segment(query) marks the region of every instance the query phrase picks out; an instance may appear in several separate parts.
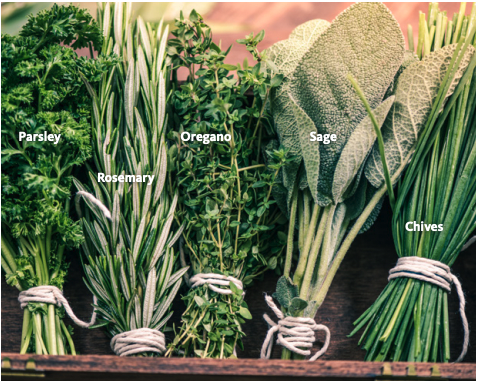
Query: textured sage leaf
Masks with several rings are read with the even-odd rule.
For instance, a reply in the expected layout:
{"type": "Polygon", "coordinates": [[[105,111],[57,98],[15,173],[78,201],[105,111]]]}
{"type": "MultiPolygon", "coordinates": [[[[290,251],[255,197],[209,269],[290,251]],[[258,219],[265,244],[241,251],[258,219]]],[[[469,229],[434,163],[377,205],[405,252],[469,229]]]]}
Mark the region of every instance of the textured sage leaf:
{"type": "MultiPolygon", "coordinates": [[[[300,145],[297,118],[299,115],[302,120],[301,114],[295,113],[288,92],[292,75],[300,60],[315,40],[319,36],[329,27],[330,23],[324,20],[311,20],[295,28],[288,39],[276,43],[266,50],[267,56],[275,65],[279,71],[279,73],[284,75],[284,80],[281,86],[274,90],[271,106],[275,124],[280,141],[283,146],[288,149],[291,156],[296,156],[297,158],[285,166],[282,170],[282,174],[283,184],[288,193],[286,196],[287,202],[290,200],[294,185],[297,180],[297,173],[302,162],[300,145]]],[[[314,126],[310,122],[310,127],[314,126]]]]}
{"type": "MultiPolygon", "coordinates": [[[[393,180],[398,179],[399,175],[410,159],[413,152],[421,131],[427,120],[456,47],[456,45],[448,45],[442,49],[432,52],[421,61],[412,64],[400,75],[395,91],[395,101],[385,122],[382,132],[385,148],[385,154],[389,173],[393,180]]],[[[378,147],[378,143],[376,143],[366,164],[365,173],[371,184],[378,188],[384,183],[384,172],[378,147]]],[[[473,46],[465,55],[457,72],[454,80],[449,90],[450,95],[463,74],[474,51],[473,46]]]]}
{"type": "Polygon", "coordinates": [[[404,58],[402,63],[395,76],[395,77],[386,93],[384,99],[385,99],[395,94],[396,85],[398,84],[398,80],[400,76],[403,72],[407,68],[412,64],[419,61],[418,57],[414,52],[407,50],[406,50],[404,54],[404,58]]]}
{"type": "Polygon", "coordinates": [[[290,306],[292,299],[299,296],[298,286],[293,284],[290,279],[283,276],[279,278],[276,287],[276,292],[272,296],[277,299],[281,306],[287,309],[290,306]]]}
{"type": "Polygon", "coordinates": [[[310,140],[310,134],[312,131],[316,132],[317,130],[315,125],[313,122],[303,109],[298,106],[292,98],[290,94],[288,94],[290,103],[288,107],[289,110],[293,111],[293,121],[297,135],[297,138],[300,145],[301,154],[303,158],[304,166],[306,171],[305,175],[313,197],[317,200],[320,198],[317,191],[318,177],[318,168],[320,164],[320,156],[318,148],[316,144],[312,144],[310,140]]]}
{"type": "Polygon", "coordinates": [[[289,308],[288,306],[288,311],[289,315],[294,316],[299,312],[303,311],[308,305],[308,302],[303,299],[299,297],[294,297],[291,301],[289,308]]]}
{"type": "MultiPolygon", "coordinates": [[[[363,225],[358,234],[361,234],[368,230],[374,223],[380,213],[385,197],[385,194],[381,199],[375,206],[363,225]]],[[[378,190],[378,189],[374,187],[370,184],[367,185],[366,194],[366,205],[370,202],[373,197],[378,190]]]]}
{"type": "Polygon", "coordinates": [[[318,146],[320,157],[318,183],[319,193],[332,197],[332,183],[337,163],[344,147],[355,128],[366,116],[365,108],[347,78],[348,72],[354,76],[372,108],[376,108],[382,100],[404,58],[404,39],[398,24],[388,9],[382,3],[359,3],[350,7],[336,18],[327,30],[318,37],[301,59],[292,76],[290,92],[297,105],[302,108],[314,123],[319,134],[337,134],[337,140],[327,145],[315,142],[318,146]]]}
{"type": "Polygon", "coordinates": [[[297,26],[291,33],[288,40],[299,40],[309,44],[313,43],[319,35],[320,35],[330,26],[330,22],[320,19],[313,19],[297,26]]]}
{"type": "Polygon", "coordinates": [[[329,27],[330,23],[324,20],[318,19],[316,20],[312,20],[300,25],[293,30],[288,39],[277,42],[266,50],[267,57],[274,63],[280,73],[283,74],[285,79],[291,78],[291,75],[302,57],[314,41],[320,35],[329,27]]]}
{"type": "Polygon", "coordinates": [[[340,234],[346,215],[347,207],[344,203],[339,203],[336,207],[330,230],[330,235],[328,253],[328,263],[331,263],[335,252],[340,243],[336,241],[343,239],[343,235],[340,234]]]}
{"type": "MultiPolygon", "coordinates": [[[[377,138],[375,130],[371,118],[367,115],[358,125],[352,133],[342,151],[336,167],[332,187],[332,191],[333,199],[335,203],[341,202],[347,189],[356,176],[377,138]]],[[[393,95],[380,104],[373,112],[379,125],[382,126],[395,98],[393,95]]]]}
{"type": "Polygon", "coordinates": [[[346,215],[345,219],[351,220],[355,220],[361,213],[365,207],[366,203],[366,194],[367,186],[370,184],[363,173],[357,188],[353,195],[352,195],[343,202],[347,206],[346,215]]]}

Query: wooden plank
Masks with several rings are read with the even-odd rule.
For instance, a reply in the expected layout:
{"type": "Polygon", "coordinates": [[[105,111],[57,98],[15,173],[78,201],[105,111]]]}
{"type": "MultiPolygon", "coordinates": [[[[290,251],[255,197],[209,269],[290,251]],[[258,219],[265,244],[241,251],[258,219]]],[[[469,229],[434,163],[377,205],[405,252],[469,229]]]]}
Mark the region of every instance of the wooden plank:
{"type": "Polygon", "coordinates": [[[404,378],[415,373],[417,378],[427,378],[431,377],[434,365],[441,378],[464,380],[473,380],[476,376],[476,364],[387,363],[352,361],[318,361],[314,362],[302,361],[267,360],[250,359],[236,360],[196,359],[186,358],[122,358],[115,356],[100,356],[96,355],[82,356],[64,356],[22,355],[5,352],[2,356],[2,371],[6,376],[10,373],[25,373],[27,360],[34,360],[35,370],[38,374],[44,374],[50,379],[57,372],[70,374],[69,380],[74,380],[77,373],[90,378],[96,374],[101,374],[103,379],[118,379],[118,375],[126,376],[135,374],[135,379],[143,379],[147,375],[158,377],[162,375],[161,380],[174,379],[180,379],[176,376],[192,376],[227,377],[233,380],[237,376],[252,378],[273,378],[278,379],[282,377],[336,379],[343,378],[362,379],[383,378],[385,365],[389,371],[389,378],[404,378]],[[10,366],[5,368],[4,363],[8,357],[10,366]]]}

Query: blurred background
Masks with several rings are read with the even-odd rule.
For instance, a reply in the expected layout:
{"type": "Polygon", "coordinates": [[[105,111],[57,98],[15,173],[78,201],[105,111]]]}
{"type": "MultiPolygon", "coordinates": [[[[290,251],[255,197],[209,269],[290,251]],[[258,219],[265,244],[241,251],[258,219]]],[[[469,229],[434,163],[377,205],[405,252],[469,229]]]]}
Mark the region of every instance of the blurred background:
{"type": "MultiPolygon", "coordinates": [[[[297,25],[312,19],[319,18],[331,21],[340,13],[353,3],[349,2],[254,2],[250,3],[242,2],[217,3],[207,2],[157,2],[145,3],[133,3],[134,16],[141,15],[145,21],[159,21],[162,17],[172,25],[174,19],[183,11],[187,16],[193,8],[203,16],[212,29],[215,43],[221,42],[223,49],[233,44],[232,50],[225,62],[235,64],[243,61],[248,55],[244,47],[234,43],[238,39],[243,38],[251,32],[257,33],[263,29],[266,33],[265,38],[260,45],[260,49],[265,49],[277,41],[287,38],[290,33],[297,25]]],[[[53,2],[39,3],[2,3],[1,22],[1,33],[17,33],[26,21],[29,14],[36,13],[42,9],[50,7],[53,2]]],[[[412,25],[415,38],[418,30],[418,19],[419,11],[428,12],[428,2],[390,2],[385,4],[391,11],[400,25],[406,38],[408,24],[412,25]]],[[[440,2],[440,10],[446,11],[449,17],[459,10],[460,2],[440,2]]],[[[73,2],[78,6],[88,9],[92,15],[96,15],[97,3],[73,2]]],[[[466,13],[470,13],[472,3],[468,3],[466,13]]]]}

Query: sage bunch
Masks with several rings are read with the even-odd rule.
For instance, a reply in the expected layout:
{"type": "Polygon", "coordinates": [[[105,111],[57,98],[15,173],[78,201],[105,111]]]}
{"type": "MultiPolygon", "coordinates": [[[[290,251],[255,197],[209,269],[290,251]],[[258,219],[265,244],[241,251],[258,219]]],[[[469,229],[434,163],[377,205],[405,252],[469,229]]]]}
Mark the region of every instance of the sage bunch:
{"type": "MultiPolygon", "coordinates": [[[[110,211],[111,217],[107,216],[87,198],[83,198],[88,206],[81,221],[87,239],[83,246],[85,279],[88,289],[98,298],[95,307],[98,314],[98,326],[105,326],[109,336],[141,328],[163,330],[172,313],[171,304],[182,282],[182,276],[188,268],[178,269],[178,253],[173,246],[181,231],[173,232],[172,227],[178,196],[167,181],[167,148],[165,140],[166,118],[166,83],[164,59],[169,28],[144,22],[140,17],[135,21],[131,21],[131,3],[103,4],[99,8],[98,18],[101,22],[104,37],[102,51],[106,54],[115,53],[119,58],[119,64],[103,76],[97,88],[89,87],[93,102],[94,117],[92,124],[93,163],[88,174],[90,181],[86,184],[76,183],[79,190],[91,192],[110,211]],[[108,175],[151,175],[155,177],[151,184],[143,183],[97,182],[98,172],[108,175]]],[[[149,352],[137,355],[154,355],[149,352]]]]}
{"type": "Polygon", "coordinates": [[[185,260],[191,267],[191,275],[208,274],[235,278],[236,282],[227,280],[221,293],[211,289],[208,283],[191,288],[183,298],[187,306],[182,316],[182,323],[169,350],[169,355],[178,352],[185,356],[216,358],[236,358],[236,348],[242,349],[242,339],[244,335],[241,325],[252,316],[243,298],[243,289],[269,269],[277,269],[280,265],[279,258],[287,239],[280,229],[285,220],[275,204],[272,192],[278,172],[288,160],[286,151],[268,143],[274,137],[265,108],[270,90],[281,82],[282,76],[268,76],[263,64],[265,57],[256,47],[265,33],[251,34],[238,42],[244,45],[257,62],[252,68],[246,59],[242,65],[231,65],[224,62],[230,49],[224,50],[213,42],[211,30],[200,15],[194,11],[187,18],[182,15],[175,22],[174,38],[168,42],[168,52],[173,78],[172,110],[169,157],[172,157],[171,180],[179,191],[178,221],[186,225],[182,235],[185,260]],[[230,136],[230,140],[199,141],[181,139],[184,133],[230,136]],[[178,73],[182,69],[189,74],[184,84],[177,81],[178,73]],[[246,96],[250,88],[253,94],[253,101],[246,96]]]}
{"type": "MultiPolygon", "coordinates": [[[[437,114],[430,114],[426,127],[418,143],[417,149],[399,187],[392,220],[392,229],[396,250],[399,257],[416,256],[435,260],[452,267],[476,226],[476,66],[474,50],[469,44],[474,44],[475,24],[475,4],[469,17],[464,15],[465,3],[461,3],[460,12],[449,21],[445,12],[439,12],[438,3],[431,3],[427,17],[420,13],[419,36],[416,52],[425,63],[432,56],[446,50],[454,52],[453,57],[437,95],[433,109],[444,108],[437,114]],[[418,223],[443,225],[443,231],[407,231],[406,224],[410,220],[418,223]],[[454,92],[448,85],[455,72],[455,65],[464,65],[469,64],[454,92]]],[[[369,361],[392,361],[447,362],[451,359],[448,308],[448,292],[439,286],[417,279],[400,277],[391,280],[374,304],[354,323],[356,327],[351,335],[366,328],[359,342],[367,352],[365,359],[369,361]]]]}
{"type": "MultiPolygon", "coordinates": [[[[268,57],[273,61],[285,78],[281,86],[271,94],[271,108],[280,143],[290,150],[296,157],[282,172],[282,185],[276,194],[277,200],[290,220],[285,268],[274,295],[287,316],[301,316],[313,318],[325,299],[336,272],[356,236],[371,227],[379,213],[385,193],[393,197],[393,186],[399,179],[415,150],[419,134],[425,125],[445,73],[454,53],[451,49],[441,50],[432,54],[429,60],[421,61],[411,52],[404,49],[405,44],[399,25],[385,6],[379,3],[358,3],[347,9],[330,24],[323,20],[312,20],[296,28],[287,40],[281,41],[269,48],[268,57]],[[328,144],[309,140],[311,131],[322,136],[336,134],[337,140],[328,144]],[[296,269],[292,272],[293,260],[297,259],[296,269]],[[392,175],[384,177],[385,169],[392,175]]],[[[465,68],[463,64],[450,84],[454,88],[465,68]]],[[[290,358],[290,352],[285,348],[281,358],[290,358]]],[[[438,106],[433,112],[439,113],[438,106]]]]}

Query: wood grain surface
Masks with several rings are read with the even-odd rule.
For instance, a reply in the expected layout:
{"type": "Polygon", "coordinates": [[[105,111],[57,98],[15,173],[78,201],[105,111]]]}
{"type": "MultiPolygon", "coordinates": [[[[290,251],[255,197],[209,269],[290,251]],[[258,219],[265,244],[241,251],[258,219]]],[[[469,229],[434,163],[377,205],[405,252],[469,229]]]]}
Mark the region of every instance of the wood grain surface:
{"type": "Polygon", "coordinates": [[[249,359],[233,360],[167,358],[121,358],[114,356],[33,356],[9,354],[9,359],[2,355],[2,377],[6,380],[31,380],[33,375],[37,377],[44,377],[50,380],[67,380],[71,381],[84,380],[140,380],[144,381],[151,380],[173,381],[188,380],[224,380],[228,377],[228,381],[284,380],[312,379],[333,380],[352,379],[357,380],[386,379],[426,379],[432,377],[440,379],[474,380],[476,375],[475,364],[389,363],[345,361],[314,361],[255,360],[249,359]]]}
{"type": "MultiPolygon", "coordinates": [[[[322,360],[363,360],[364,353],[357,345],[360,334],[348,339],[347,335],[352,329],[352,323],[367,308],[373,303],[387,283],[388,270],[395,265],[397,259],[390,230],[391,213],[386,203],[379,217],[370,230],[357,237],[339,270],[326,299],[316,316],[316,321],[328,326],[332,334],[330,347],[322,360]]],[[[244,340],[245,350],[237,355],[241,358],[259,358],[261,346],[268,327],[261,316],[266,312],[273,316],[264,301],[264,293],[274,293],[277,275],[270,273],[247,290],[246,299],[254,318],[243,326],[247,336],[244,340]]],[[[475,255],[475,244],[462,253],[452,269],[462,283],[467,301],[466,310],[471,329],[469,350],[464,362],[475,362],[476,348],[475,295],[476,290],[475,255]]],[[[7,286],[2,275],[1,338],[1,351],[19,353],[22,321],[22,311],[17,301],[18,291],[14,287],[7,286]]],[[[78,253],[70,253],[71,264],[64,293],[77,316],[84,320],[90,320],[92,297],[82,281],[82,271],[78,253]]],[[[74,341],[79,354],[111,354],[109,340],[101,329],[88,330],[75,327],[74,341]]],[[[458,297],[453,291],[449,299],[452,359],[456,358],[460,352],[463,338],[463,332],[458,312],[458,297]]],[[[174,303],[175,313],[171,322],[178,324],[184,305],[178,296],[174,303]]],[[[314,351],[318,350],[323,343],[323,334],[319,333],[314,351]]],[[[272,358],[280,358],[281,347],[275,346],[272,358]]],[[[172,335],[167,333],[167,339],[172,340],[172,335]]],[[[66,319],[67,324],[73,324],[70,320],[66,319]]]]}

